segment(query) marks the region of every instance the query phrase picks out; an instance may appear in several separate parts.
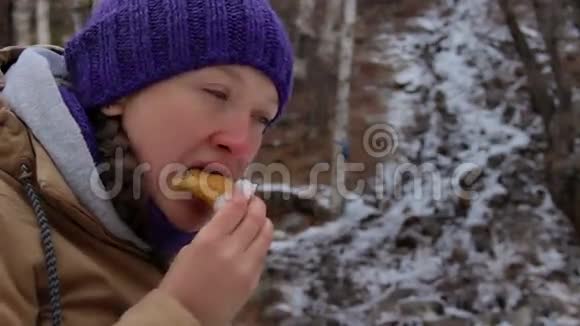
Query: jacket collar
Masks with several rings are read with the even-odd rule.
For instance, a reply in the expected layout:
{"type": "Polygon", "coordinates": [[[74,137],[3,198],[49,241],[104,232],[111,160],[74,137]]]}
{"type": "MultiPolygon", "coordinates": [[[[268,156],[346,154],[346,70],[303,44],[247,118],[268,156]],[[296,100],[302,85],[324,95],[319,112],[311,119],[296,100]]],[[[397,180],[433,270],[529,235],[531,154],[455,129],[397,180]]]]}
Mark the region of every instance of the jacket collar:
{"type": "Polygon", "coordinates": [[[62,180],[50,179],[45,181],[47,186],[54,184],[56,189],[62,189],[69,199],[74,198],[90,211],[111,234],[122,240],[128,241],[142,249],[150,249],[118,216],[110,200],[98,195],[98,190],[103,188],[93,160],[77,124],[71,115],[59,92],[56,78],[66,78],[66,68],[60,50],[43,47],[35,47],[27,49],[13,48],[0,51],[0,66],[5,73],[5,83],[1,94],[6,100],[11,109],[30,130],[33,137],[41,144],[56,167],[62,180]]]}

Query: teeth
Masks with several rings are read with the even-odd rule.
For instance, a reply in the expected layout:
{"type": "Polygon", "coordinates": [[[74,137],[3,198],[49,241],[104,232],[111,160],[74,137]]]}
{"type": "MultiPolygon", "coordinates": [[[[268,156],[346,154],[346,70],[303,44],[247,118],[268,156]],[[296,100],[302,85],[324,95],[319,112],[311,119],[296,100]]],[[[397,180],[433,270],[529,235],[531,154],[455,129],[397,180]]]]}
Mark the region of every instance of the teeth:
{"type": "Polygon", "coordinates": [[[192,166],[194,167],[190,167],[189,170],[198,170],[202,171],[206,173],[219,175],[224,176],[225,176],[229,175],[220,169],[214,167],[208,166],[192,166]]]}
{"type": "Polygon", "coordinates": [[[211,168],[206,168],[205,171],[211,174],[221,175],[224,176],[226,175],[223,171],[219,169],[215,169],[210,167],[211,168]]]}

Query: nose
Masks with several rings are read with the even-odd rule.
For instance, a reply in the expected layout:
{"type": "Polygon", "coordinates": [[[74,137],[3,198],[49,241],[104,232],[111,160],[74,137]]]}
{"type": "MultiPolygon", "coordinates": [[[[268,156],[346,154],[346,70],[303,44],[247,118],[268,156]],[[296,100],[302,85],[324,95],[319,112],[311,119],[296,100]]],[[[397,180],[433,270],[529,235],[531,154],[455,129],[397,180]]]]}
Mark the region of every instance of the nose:
{"type": "Polygon", "coordinates": [[[223,126],[212,138],[212,143],[217,147],[225,151],[226,151],[237,159],[247,160],[253,155],[254,147],[250,124],[246,119],[238,119],[238,120],[223,126]]]}

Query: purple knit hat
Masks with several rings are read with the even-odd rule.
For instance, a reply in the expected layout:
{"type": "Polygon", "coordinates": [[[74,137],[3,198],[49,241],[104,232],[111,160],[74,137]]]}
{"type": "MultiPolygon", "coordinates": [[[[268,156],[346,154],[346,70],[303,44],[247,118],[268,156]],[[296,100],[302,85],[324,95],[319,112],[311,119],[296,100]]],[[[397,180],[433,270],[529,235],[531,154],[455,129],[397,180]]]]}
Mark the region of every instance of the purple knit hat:
{"type": "Polygon", "coordinates": [[[65,48],[65,56],[74,92],[83,108],[88,111],[100,108],[157,82],[188,71],[214,65],[234,64],[251,66],[262,72],[273,81],[279,95],[280,103],[277,118],[289,100],[293,83],[293,56],[291,44],[282,22],[271,7],[268,0],[102,0],[95,9],[85,28],[71,39],[65,48]]]}

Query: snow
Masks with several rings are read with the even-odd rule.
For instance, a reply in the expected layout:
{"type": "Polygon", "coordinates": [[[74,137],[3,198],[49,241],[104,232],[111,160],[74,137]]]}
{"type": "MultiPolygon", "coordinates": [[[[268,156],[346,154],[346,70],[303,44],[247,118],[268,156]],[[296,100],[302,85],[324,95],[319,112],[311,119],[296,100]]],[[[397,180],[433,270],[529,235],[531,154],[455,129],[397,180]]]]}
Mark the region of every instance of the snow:
{"type": "MultiPolygon", "coordinates": [[[[445,316],[476,323],[492,315],[500,319],[499,325],[518,325],[511,314],[519,311],[525,321],[528,310],[541,325],[580,325],[580,278],[566,274],[574,263],[567,250],[573,245],[561,240],[570,234],[562,216],[547,194],[538,203],[526,202],[533,193],[549,194],[534,172],[541,170],[540,160],[521,157],[518,151],[532,147],[532,137],[541,127],[538,118],[526,118],[529,105],[522,89],[526,80],[515,76],[518,58],[500,51],[495,42],[509,42],[509,32],[492,20],[489,2],[483,0],[457,1],[448,0],[426,11],[416,18],[409,19],[409,31],[397,32],[386,20],[383,33],[372,39],[384,49],[370,55],[371,60],[397,68],[391,87],[382,90],[386,108],[383,119],[400,132],[399,155],[384,163],[384,211],[368,206],[361,198],[349,201],[344,214],[329,222],[274,242],[268,262],[273,278],[282,279],[280,289],[293,316],[319,318],[342,325],[380,325],[394,322],[439,320],[431,311],[404,316],[400,308],[401,304],[443,304],[445,316]],[[458,177],[472,170],[477,180],[467,191],[459,189],[458,177]],[[416,127],[421,115],[428,125],[419,132],[408,133],[409,128],[416,127]],[[488,87],[487,83],[495,78],[504,81],[504,86],[488,87]],[[510,120],[503,116],[510,105],[516,112],[510,120]],[[555,300],[565,308],[558,310],[544,302],[555,300]],[[570,284],[550,278],[565,274],[570,284]],[[495,91],[500,93],[495,102],[486,100],[495,91]],[[411,172],[411,179],[400,178],[404,171],[411,172]],[[512,202],[497,203],[501,197],[512,198],[512,202]],[[514,200],[516,193],[522,193],[520,203],[514,200]],[[547,308],[551,318],[541,317],[547,308]],[[442,15],[447,9],[452,9],[450,15],[442,15]]],[[[531,26],[524,29],[537,48],[541,37],[531,26]]],[[[300,189],[269,185],[273,189],[297,193],[300,189]]],[[[287,325],[320,324],[297,319],[287,325]]]]}
{"type": "Polygon", "coordinates": [[[358,224],[362,218],[363,218],[376,211],[375,209],[364,204],[364,202],[360,199],[357,201],[349,202],[346,207],[344,217],[336,219],[337,220],[325,224],[321,226],[314,226],[309,228],[305,231],[286,241],[274,242],[271,249],[275,252],[279,250],[289,249],[295,246],[301,241],[310,242],[323,241],[330,236],[334,236],[337,234],[342,234],[346,233],[358,224]]]}

